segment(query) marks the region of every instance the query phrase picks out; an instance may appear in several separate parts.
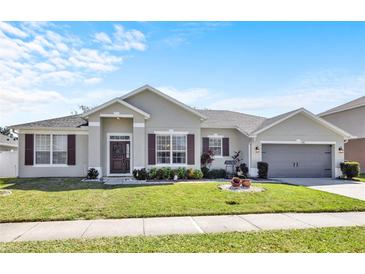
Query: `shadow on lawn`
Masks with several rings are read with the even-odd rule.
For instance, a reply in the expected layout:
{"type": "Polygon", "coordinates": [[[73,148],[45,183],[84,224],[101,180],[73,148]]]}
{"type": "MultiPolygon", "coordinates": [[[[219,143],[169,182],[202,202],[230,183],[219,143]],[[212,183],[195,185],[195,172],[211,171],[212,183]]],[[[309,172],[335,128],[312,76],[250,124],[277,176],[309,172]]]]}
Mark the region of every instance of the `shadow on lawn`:
{"type": "Polygon", "coordinates": [[[16,179],[8,180],[4,183],[8,185],[0,189],[19,190],[33,190],[49,192],[66,191],[80,190],[95,189],[102,189],[106,190],[110,189],[123,188],[141,187],[144,185],[106,185],[102,183],[98,182],[82,182],[81,179],[83,178],[32,178],[28,179],[16,179]]]}

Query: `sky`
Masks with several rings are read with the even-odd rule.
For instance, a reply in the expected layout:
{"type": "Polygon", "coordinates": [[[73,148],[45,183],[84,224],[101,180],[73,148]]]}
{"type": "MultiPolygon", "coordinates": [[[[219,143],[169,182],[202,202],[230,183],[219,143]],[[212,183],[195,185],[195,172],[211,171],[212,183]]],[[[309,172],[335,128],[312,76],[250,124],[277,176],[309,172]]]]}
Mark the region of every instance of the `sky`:
{"type": "Polygon", "coordinates": [[[318,113],[361,96],[365,95],[365,22],[359,22],[0,22],[0,126],[16,124],[68,115],[78,110],[80,105],[96,106],[146,84],[151,85],[193,107],[212,109],[227,109],[265,117],[269,117],[298,108],[303,107],[313,112],[318,113]]]}

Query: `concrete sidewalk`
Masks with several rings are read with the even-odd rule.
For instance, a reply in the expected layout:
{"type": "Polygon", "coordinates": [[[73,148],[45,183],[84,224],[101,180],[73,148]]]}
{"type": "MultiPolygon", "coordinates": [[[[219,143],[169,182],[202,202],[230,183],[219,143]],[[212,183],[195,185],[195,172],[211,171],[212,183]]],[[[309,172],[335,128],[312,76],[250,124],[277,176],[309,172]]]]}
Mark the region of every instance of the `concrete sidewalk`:
{"type": "Polygon", "coordinates": [[[125,219],[88,220],[70,221],[35,222],[21,223],[0,223],[0,242],[23,241],[48,240],[79,238],[94,238],[98,237],[152,235],[181,234],[192,234],[222,232],[245,231],[271,230],[276,229],[298,229],[341,226],[352,226],[365,225],[365,212],[349,212],[347,213],[298,213],[264,214],[226,215],[217,216],[177,217],[145,218],[125,219]]]}

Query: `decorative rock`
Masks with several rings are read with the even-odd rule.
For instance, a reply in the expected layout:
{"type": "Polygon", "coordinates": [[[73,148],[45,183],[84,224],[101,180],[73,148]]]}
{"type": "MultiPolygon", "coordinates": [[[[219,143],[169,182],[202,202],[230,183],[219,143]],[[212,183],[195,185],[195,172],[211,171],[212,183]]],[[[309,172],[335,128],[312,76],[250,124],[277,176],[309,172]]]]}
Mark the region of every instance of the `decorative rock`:
{"type": "Polygon", "coordinates": [[[261,187],[252,186],[250,187],[245,187],[241,186],[237,187],[232,187],[231,185],[225,184],[223,184],[218,186],[219,188],[226,191],[239,192],[261,192],[265,191],[265,189],[261,187]]]}

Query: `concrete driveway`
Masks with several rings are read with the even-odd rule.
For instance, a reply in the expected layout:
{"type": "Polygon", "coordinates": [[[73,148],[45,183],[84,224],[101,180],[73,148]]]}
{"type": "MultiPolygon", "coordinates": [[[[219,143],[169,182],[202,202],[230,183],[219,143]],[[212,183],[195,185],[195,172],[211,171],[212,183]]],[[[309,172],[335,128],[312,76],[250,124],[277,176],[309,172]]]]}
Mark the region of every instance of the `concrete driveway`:
{"type": "Polygon", "coordinates": [[[327,178],[276,178],[275,180],[286,183],[290,184],[295,185],[305,186],[310,188],[341,195],[362,200],[365,200],[365,183],[363,182],[352,181],[335,179],[327,178]]]}

